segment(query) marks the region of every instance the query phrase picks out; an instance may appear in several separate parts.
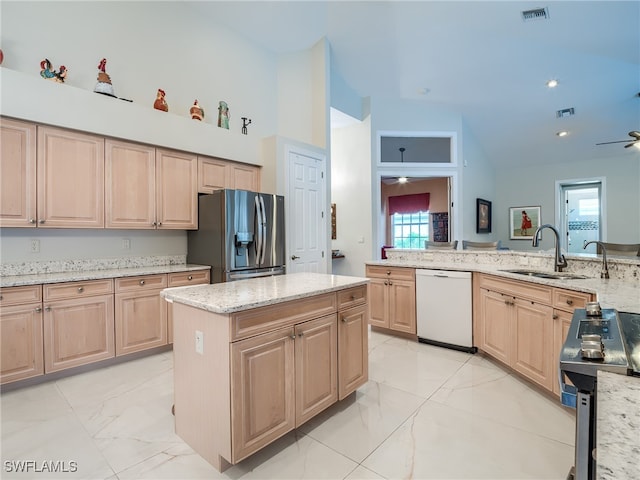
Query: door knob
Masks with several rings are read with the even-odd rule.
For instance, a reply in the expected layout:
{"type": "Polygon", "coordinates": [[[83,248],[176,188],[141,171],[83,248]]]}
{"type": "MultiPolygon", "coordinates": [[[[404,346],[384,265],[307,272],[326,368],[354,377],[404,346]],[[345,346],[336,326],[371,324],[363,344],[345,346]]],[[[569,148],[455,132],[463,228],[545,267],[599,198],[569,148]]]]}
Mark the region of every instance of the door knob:
{"type": "Polygon", "coordinates": [[[291,256],[291,260],[295,260],[300,258],[299,256],[293,255],[291,256]]]}

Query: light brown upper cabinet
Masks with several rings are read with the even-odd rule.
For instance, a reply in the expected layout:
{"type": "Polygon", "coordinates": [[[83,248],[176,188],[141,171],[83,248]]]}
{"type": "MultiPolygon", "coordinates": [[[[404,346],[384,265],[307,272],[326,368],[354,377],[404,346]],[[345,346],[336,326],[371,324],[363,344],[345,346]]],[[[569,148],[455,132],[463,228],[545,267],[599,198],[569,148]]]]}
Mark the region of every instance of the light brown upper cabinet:
{"type": "Polygon", "coordinates": [[[108,139],[105,144],[106,174],[106,228],[144,229],[197,229],[197,163],[196,156],[186,153],[155,148],[139,144],[108,139]]]}
{"type": "Polygon", "coordinates": [[[36,128],[34,124],[2,118],[0,127],[0,227],[36,227],[36,128]]]}
{"type": "Polygon", "coordinates": [[[260,167],[242,164],[211,157],[204,157],[198,156],[198,193],[213,193],[213,191],[226,188],[247,190],[254,191],[259,191],[260,185],[260,167]]]}
{"type": "Polygon", "coordinates": [[[38,227],[61,228],[104,228],[104,139],[97,136],[49,127],[37,127],[37,217],[38,227]]]}

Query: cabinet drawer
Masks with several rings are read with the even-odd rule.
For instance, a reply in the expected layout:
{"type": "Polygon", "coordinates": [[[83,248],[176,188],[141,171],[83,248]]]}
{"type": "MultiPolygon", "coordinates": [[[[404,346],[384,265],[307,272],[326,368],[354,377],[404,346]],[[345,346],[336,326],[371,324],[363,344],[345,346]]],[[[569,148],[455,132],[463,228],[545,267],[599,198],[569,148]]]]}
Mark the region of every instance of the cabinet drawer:
{"type": "Polygon", "coordinates": [[[337,294],[337,306],[338,310],[342,310],[366,303],[367,297],[367,285],[364,285],[340,291],[337,294]]]}
{"type": "Polygon", "coordinates": [[[327,315],[336,312],[336,293],[329,293],[283,303],[248,310],[236,313],[231,316],[232,327],[231,332],[231,342],[249,337],[283,327],[291,326],[297,323],[327,315]]]}
{"type": "Polygon", "coordinates": [[[369,265],[366,269],[366,273],[367,277],[390,278],[398,280],[415,280],[415,269],[406,267],[397,267],[375,266],[369,265]]]}
{"type": "Polygon", "coordinates": [[[115,279],[115,287],[116,293],[126,292],[141,291],[157,289],[162,289],[167,287],[167,274],[159,274],[157,275],[150,275],[131,277],[124,277],[115,279]]]}
{"type": "Polygon", "coordinates": [[[578,292],[569,290],[557,289],[553,289],[553,306],[555,308],[571,312],[577,308],[585,308],[585,303],[591,301],[592,295],[588,293],[578,292]]]}
{"type": "Polygon", "coordinates": [[[42,302],[42,285],[36,285],[34,286],[30,286],[8,287],[0,289],[0,306],[16,305],[21,304],[42,302]]]}
{"type": "Polygon", "coordinates": [[[210,275],[209,270],[200,270],[196,271],[191,271],[175,273],[170,273],[168,276],[168,287],[189,286],[187,285],[205,284],[210,283],[210,275]]]}
{"type": "Polygon", "coordinates": [[[489,275],[480,275],[480,287],[489,290],[495,291],[516,297],[527,299],[547,305],[551,305],[552,297],[552,288],[532,283],[500,278],[489,275]]]}
{"type": "Polygon", "coordinates": [[[103,280],[95,280],[76,282],[69,282],[43,285],[43,293],[44,301],[49,301],[61,299],[89,297],[88,296],[108,294],[113,293],[113,283],[112,279],[105,279],[103,280]]]}

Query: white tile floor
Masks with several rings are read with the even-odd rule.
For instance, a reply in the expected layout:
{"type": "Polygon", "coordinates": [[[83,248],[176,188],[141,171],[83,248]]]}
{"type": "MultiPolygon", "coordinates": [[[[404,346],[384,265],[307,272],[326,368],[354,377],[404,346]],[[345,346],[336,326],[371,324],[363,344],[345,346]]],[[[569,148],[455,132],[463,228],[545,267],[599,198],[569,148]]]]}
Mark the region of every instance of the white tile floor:
{"type": "Polygon", "coordinates": [[[370,333],[370,381],[350,397],[221,475],[174,434],[172,413],[172,351],[40,385],[5,393],[1,396],[2,462],[1,478],[164,479],[383,479],[565,479],[573,460],[574,418],[558,402],[543,396],[490,361],[478,356],[424,345],[376,333],[370,333]],[[57,474],[36,471],[13,473],[19,460],[33,460],[38,470],[47,470],[46,462],[64,461],[68,471],[77,461],[77,471],[57,474]]]}

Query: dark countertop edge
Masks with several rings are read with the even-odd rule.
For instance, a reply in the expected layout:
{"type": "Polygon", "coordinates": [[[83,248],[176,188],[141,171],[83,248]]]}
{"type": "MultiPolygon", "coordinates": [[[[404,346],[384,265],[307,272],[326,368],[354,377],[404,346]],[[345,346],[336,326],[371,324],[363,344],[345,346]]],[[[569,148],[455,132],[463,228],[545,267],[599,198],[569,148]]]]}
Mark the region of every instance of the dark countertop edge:
{"type": "MultiPolygon", "coordinates": [[[[223,314],[230,314],[261,307],[278,304],[309,297],[338,291],[363,285],[370,283],[370,279],[363,277],[358,277],[344,276],[329,274],[322,274],[320,275],[337,276],[353,279],[353,281],[347,284],[317,289],[312,289],[294,294],[284,296],[265,299],[261,299],[251,302],[229,307],[218,307],[209,303],[175,296],[174,292],[185,289],[204,288],[210,288],[215,289],[219,284],[200,285],[166,288],[160,292],[160,296],[171,302],[179,303],[201,309],[212,313],[223,314]]],[[[253,279],[248,279],[245,281],[250,281],[253,279]]]]}
{"type": "Polygon", "coordinates": [[[175,264],[171,265],[164,265],[136,267],[131,267],[115,269],[59,272],[6,276],[0,277],[0,288],[5,288],[21,286],[29,286],[42,284],[61,283],[67,282],[96,280],[112,278],[127,277],[168,273],[175,273],[189,271],[210,270],[210,266],[191,264],[175,264]]]}

